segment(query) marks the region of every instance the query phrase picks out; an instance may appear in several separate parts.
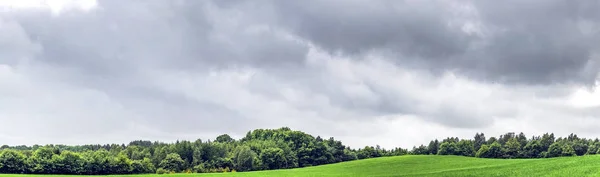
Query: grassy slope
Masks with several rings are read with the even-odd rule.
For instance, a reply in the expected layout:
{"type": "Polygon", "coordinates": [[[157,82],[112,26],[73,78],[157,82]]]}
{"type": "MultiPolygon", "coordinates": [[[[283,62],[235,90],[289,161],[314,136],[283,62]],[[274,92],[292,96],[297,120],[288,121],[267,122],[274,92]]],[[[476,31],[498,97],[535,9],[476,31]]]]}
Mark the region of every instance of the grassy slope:
{"type": "MultiPolygon", "coordinates": [[[[287,176],[296,177],[305,177],[364,176],[376,176],[380,177],[389,176],[487,176],[485,177],[495,176],[600,176],[600,155],[593,156],[568,157],[545,159],[521,159],[515,160],[493,159],[485,159],[451,156],[408,156],[390,157],[370,159],[313,167],[285,170],[261,171],[255,172],[216,174],[184,174],[162,175],[134,175],[129,177],[151,176],[156,177],[160,176],[173,177],[283,177],[287,176]]],[[[23,175],[0,175],[0,177],[23,177],[23,175]]]]}

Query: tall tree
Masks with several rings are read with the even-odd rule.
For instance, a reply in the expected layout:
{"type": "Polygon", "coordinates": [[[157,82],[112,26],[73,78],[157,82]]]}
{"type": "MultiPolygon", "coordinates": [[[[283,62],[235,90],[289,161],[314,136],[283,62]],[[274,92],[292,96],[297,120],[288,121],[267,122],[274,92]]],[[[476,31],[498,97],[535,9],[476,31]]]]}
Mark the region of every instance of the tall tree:
{"type": "Polygon", "coordinates": [[[485,133],[476,133],[475,137],[474,138],[474,150],[477,151],[479,150],[482,145],[486,144],[486,138],[484,134],[485,133]]]}
{"type": "Polygon", "coordinates": [[[430,155],[431,154],[437,154],[439,149],[439,147],[440,145],[438,140],[436,139],[431,141],[430,142],[428,146],[427,147],[430,155]]]}

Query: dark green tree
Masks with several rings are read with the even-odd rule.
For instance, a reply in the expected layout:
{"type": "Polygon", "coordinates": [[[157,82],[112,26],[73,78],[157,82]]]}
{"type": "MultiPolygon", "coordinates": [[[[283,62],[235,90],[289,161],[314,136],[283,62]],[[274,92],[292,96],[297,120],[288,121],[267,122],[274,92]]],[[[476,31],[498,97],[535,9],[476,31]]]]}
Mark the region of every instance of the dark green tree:
{"type": "Polygon", "coordinates": [[[428,146],[427,147],[430,155],[431,154],[436,154],[438,153],[440,144],[438,140],[436,139],[431,141],[430,142],[428,146]]]}
{"type": "Polygon", "coordinates": [[[472,140],[460,140],[458,144],[457,145],[457,151],[456,155],[468,156],[470,157],[475,156],[474,143],[474,141],[472,140]]]}
{"type": "Polygon", "coordinates": [[[181,172],[183,169],[185,162],[177,153],[169,153],[165,158],[165,159],[160,162],[159,167],[169,171],[181,172]]]}
{"type": "Polygon", "coordinates": [[[264,166],[264,169],[280,169],[285,167],[287,163],[287,160],[283,150],[279,148],[268,148],[264,150],[261,153],[259,158],[260,158],[264,166]]]}
{"type": "Polygon", "coordinates": [[[486,144],[486,138],[484,134],[482,133],[476,133],[475,137],[474,138],[474,150],[477,151],[478,151],[481,146],[485,144],[486,144]]]}
{"type": "Polygon", "coordinates": [[[557,157],[562,156],[563,146],[564,143],[563,143],[556,142],[551,145],[550,146],[547,152],[546,157],[557,157]]]}

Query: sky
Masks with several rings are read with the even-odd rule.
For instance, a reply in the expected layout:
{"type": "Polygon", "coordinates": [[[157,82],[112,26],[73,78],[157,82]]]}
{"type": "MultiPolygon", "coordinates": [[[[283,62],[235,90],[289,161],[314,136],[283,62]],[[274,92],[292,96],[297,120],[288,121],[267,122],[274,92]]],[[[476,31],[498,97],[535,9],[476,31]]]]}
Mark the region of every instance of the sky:
{"type": "Polygon", "coordinates": [[[379,145],[385,148],[401,147],[409,148],[447,137],[472,138],[479,131],[490,137],[509,132],[524,132],[529,137],[547,132],[562,136],[575,133],[582,137],[600,137],[600,42],[600,1],[530,0],[485,1],[469,0],[316,0],[294,1],[264,0],[45,0],[0,0],[0,145],[127,143],[133,140],[164,141],[210,139],[225,133],[239,139],[252,129],[287,127],[323,137],[334,137],[354,148],[379,145]]]}

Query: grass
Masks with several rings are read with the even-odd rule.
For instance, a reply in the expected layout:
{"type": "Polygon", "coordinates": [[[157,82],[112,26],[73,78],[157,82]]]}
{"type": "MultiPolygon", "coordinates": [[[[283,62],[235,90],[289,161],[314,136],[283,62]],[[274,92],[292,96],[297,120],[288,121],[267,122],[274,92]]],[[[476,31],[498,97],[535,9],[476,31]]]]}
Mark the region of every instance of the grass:
{"type": "MultiPolygon", "coordinates": [[[[211,174],[192,174],[146,175],[130,175],[126,177],[141,177],[146,176],[157,177],[161,176],[168,177],[331,177],[364,176],[381,177],[404,176],[418,177],[425,176],[445,176],[449,177],[456,176],[475,176],[479,177],[506,176],[576,176],[580,177],[587,176],[600,176],[600,155],[594,155],[592,156],[566,157],[543,159],[485,159],[455,156],[407,156],[389,157],[369,159],[312,167],[294,169],[250,172],[225,173],[211,174]]],[[[43,175],[0,175],[0,177],[34,177],[43,175]]]]}

